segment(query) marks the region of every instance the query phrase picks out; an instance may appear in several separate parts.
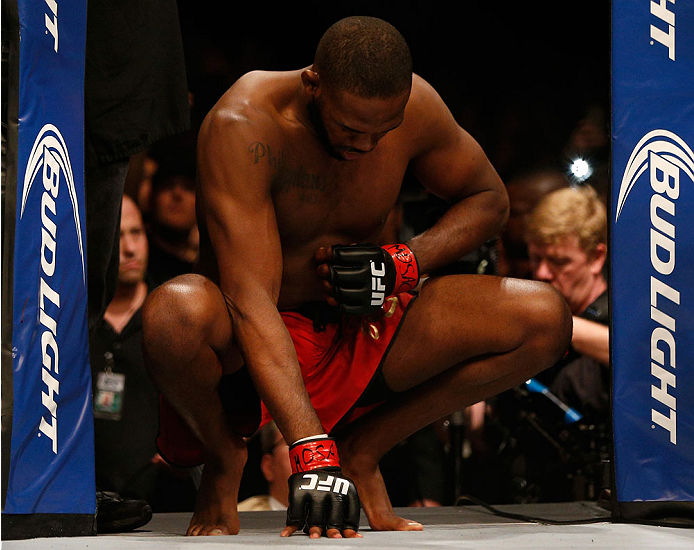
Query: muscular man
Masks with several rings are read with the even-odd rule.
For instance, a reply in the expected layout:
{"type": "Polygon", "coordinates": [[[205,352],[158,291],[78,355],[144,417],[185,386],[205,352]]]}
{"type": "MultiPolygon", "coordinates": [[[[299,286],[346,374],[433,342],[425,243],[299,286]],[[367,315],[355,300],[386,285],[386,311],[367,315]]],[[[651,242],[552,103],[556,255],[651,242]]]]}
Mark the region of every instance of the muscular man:
{"type": "Polygon", "coordinates": [[[418,279],[414,266],[422,275],[457,260],[499,232],[507,218],[508,203],[503,184],[478,144],[457,123],[435,90],[413,71],[408,45],[392,26],[375,18],[356,17],[338,21],[320,40],[312,66],[288,72],[252,72],[239,79],[208,114],[199,134],[198,206],[200,231],[199,274],[177,277],[151,294],[144,307],[145,348],[154,382],[194,432],[204,451],[204,473],[188,535],[230,534],[238,532],[237,493],[246,453],[239,420],[227,391],[239,373],[246,370],[266,408],[264,422],[273,417],[290,447],[293,462],[286,536],[303,527],[314,537],[358,537],[352,479],[373,530],[421,530],[423,525],[395,516],[377,466],[380,458],[400,440],[443,416],[521,382],[553,363],[567,349],[572,323],[563,298],[547,284],[482,276],[452,276],[426,280],[416,298],[411,292],[418,279]],[[336,247],[376,240],[397,198],[404,173],[409,168],[430,191],[450,201],[452,206],[436,225],[401,247],[336,247]],[[339,458],[325,433],[335,437],[339,458]],[[301,473],[315,464],[329,467],[301,473]]]}

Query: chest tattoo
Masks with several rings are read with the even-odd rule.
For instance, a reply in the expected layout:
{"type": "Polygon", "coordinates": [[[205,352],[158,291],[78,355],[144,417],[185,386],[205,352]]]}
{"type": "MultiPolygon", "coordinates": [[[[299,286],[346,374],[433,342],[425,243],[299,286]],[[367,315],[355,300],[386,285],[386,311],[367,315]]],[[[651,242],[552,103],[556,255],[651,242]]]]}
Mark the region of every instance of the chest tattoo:
{"type": "Polygon", "coordinates": [[[327,177],[317,173],[313,173],[302,164],[297,167],[290,166],[283,151],[274,151],[270,145],[259,142],[253,142],[248,147],[248,151],[252,156],[254,164],[267,162],[275,172],[273,187],[274,193],[288,194],[295,189],[300,202],[307,204],[318,204],[327,187],[327,177]]]}

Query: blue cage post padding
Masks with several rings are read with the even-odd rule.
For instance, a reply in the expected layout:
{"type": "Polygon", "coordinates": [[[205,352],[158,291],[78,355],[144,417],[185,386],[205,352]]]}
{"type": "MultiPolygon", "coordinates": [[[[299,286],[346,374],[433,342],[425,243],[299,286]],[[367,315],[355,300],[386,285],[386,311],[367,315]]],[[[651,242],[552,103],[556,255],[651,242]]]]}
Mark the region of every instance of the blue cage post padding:
{"type": "Polygon", "coordinates": [[[612,4],[612,133],[611,256],[612,345],[616,502],[618,515],[626,519],[691,516],[694,493],[694,267],[694,55],[694,2],[614,0],[612,4]]]}
{"type": "MultiPolygon", "coordinates": [[[[83,151],[83,93],[86,28],[86,0],[18,0],[20,38],[18,136],[13,305],[13,384],[14,400],[10,468],[2,528],[16,524],[12,521],[37,516],[39,525],[52,525],[50,534],[91,534],[94,530],[95,503],[93,430],[86,308],[86,252],[83,151]],[[76,519],[77,529],[69,527],[70,519],[76,519]],[[66,518],[67,524],[62,524],[57,517],[66,518]]],[[[30,536],[41,536],[35,525],[30,536]]]]}

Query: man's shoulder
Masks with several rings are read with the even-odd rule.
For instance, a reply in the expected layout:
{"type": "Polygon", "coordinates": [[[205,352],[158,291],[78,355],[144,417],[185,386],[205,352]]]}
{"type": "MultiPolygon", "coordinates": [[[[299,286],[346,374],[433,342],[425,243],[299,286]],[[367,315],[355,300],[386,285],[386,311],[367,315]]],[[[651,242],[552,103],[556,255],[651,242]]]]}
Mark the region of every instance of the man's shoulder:
{"type": "Polygon", "coordinates": [[[227,117],[232,118],[240,116],[251,118],[264,115],[272,115],[279,111],[291,98],[291,92],[300,78],[296,70],[284,72],[255,70],[247,73],[240,77],[222,96],[209,113],[216,117],[227,117]]]}
{"type": "Polygon", "coordinates": [[[442,101],[437,91],[432,84],[416,73],[413,73],[412,85],[410,99],[408,103],[408,107],[422,108],[426,109],[432,102],[442,102],[442,101]]]}
{"type": "Polygon", "coordinates": [[[458,143],[461,129],[443,99],[432,85],[419,75],[413,74],[412,86],[409,100],[406,109],[405,121],[401,127],[409,142],[414,144],[414,155],[432,150],[436,148],[448,147],[453,143],[458,143]]]}
{"type": "Polygon", "coordinates": [[[281,124],[281,112],[291,100],[290,95],[291,83],[295,82],[296,74],[291,72],[251,71],[239,78],[218,101],[206,116],[201,129],[201,136],[230,136],[251,132],[257,135],[259,131],[263,134],[276,132],[281,124]]]}

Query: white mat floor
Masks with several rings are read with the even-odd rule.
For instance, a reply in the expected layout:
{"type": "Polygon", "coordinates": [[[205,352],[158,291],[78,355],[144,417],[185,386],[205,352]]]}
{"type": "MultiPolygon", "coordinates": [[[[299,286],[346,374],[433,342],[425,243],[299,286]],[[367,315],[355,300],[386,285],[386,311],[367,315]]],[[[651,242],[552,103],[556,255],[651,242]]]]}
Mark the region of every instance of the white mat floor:
{"type": "MultiPolygon", "coordinates": [[[[342,549],[404,550],[411,549],[542,550],[586,549],[611,550],[694,550],[694,529],[606,522],[574,525],[547,525],[519,522],[494,516],[477,506],[421,509],[398,509],[399,514],[425,524],[424,532],[411,533],[371,532],[363,519],[363,539],[310,540],[304,535],[295,535],[287,539],[280,538],[279,534],[284,522],[284,512],[247,512],[241,514],[241,533],[233,537],[184,537],[190,514],[156,514],[148,525],[131,533],[90,537],[35,539],[2,542],[2,549],[8,550],[204,550],[228,549],[243,550],[295,547],[315,550],[342,549]]],[[[609,514],[588,503],[498,507],[504,510],[551,519],[575,519],[601,516],[609,514]]]]}

